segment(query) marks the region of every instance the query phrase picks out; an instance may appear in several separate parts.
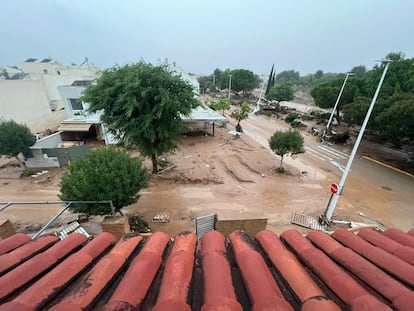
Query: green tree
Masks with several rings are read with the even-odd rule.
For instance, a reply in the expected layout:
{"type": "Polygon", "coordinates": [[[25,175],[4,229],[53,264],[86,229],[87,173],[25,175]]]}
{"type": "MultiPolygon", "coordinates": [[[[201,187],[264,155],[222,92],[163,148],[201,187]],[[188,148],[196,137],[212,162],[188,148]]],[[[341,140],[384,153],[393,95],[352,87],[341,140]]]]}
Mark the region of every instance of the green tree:
{"type": "Polygon", "coordinates": [[[237,120],[236,131],[240,133],[244,132],[243,131],[242,128],[240,124],[241,121],[248,118],[248,114],[250,110],[248,103],[244,102],[242,105],[231,113],[231,117],[237,120]]]}
{"type": "Polygon", "coordinates": [[[412,96],[404,100],[400,100],[395,102],[387,109],[381,112],[375,119],[376,126],[381,134],[383,136],[387,138],[397,144],[401,142],[403,139],[407,138],[412,141],[414,138],[414,96],[412,96]]]}
{"type": "Polygon", "coordinates": [[[320,80],[323,76],[324,74],[322,70],[317,70],[314,75],[314,77],[316,80],[320,80]]]}
{"type": "Polygon", "coordinates": [[[356,66],[352,68],[350,72],[354,73],[356,77],[360,78],[364,76],[365,75],[367,71],[365,66],[363,65],[358,65],[360,66],[356,66]]]}
{"type": "Polygon", "coordinates": [[[274,64],[273,64],[269,75],[267,84],[265,94],[265,96],[266,98],[269,93],[270,89],[274,86],[275,82],[275,77],[274,64]]]}
{"type": "Polygon", "coordinates": [[[286,71],[283,71],[276,75],[276,83],[290,83],[294,85],[299,83],[300,81],[300,75],[298,71],[290,70],[286,71]]]}
{"type": "Polygon", "coordinates": [[[21,162],[18,156],[20,152],[24,152],[28,150],[36,141],[36,137],[32,134],[29,128],[25,125],[19,124],[12,120],[4,121],[0,121],[0,155],[11,157],[15,157],[19,163],[23,166],[25,165],[24,162],[21,162]]]}
{"type": "Polygon", "coordinates": [[[243,69],[237,69],[231,71],[232,78],[231,83],[231,89],[237,91],[237,92],[242,91],[244,96],[255,88],[259,87],[260,81],[259,77],[249,70],[243,69]]]}
{"type": "Polygon", "coordinates": [[[272,136],[269,141],[269,145],[271,150],[277,155],[281,157],[280,165],[279,170],[283,171],[283,160],[284,156],[289,154],[294,155],[305,152],[304,147],[304,139],[298,130],[293,130],[291,129],[287,131],[276,131],[272,136]]]}
{"type": "Polygon", "coordinates": [[[153,167],[152,172],[156,173],[158,169],[157,159],[161,154],[176,149],[178,138],[185,128],[181,118],[183,114],[187,116],[198,103],[191,85],[182,79],[165,65],[155,66],[142,62],[121,67],[115,67],[105,70],[95,84],[88,87],[85,91],[82,100],[90,104],[89,112],[102,111],[101,119],[111,132],[124,143],[136,146],[141,155],[151,158],[153,167]]]}
{"type": "Polygon", "coordinates": [[[221,97],[218,101],[213,101],[210,106],[212,109],[217,110],[222,110],[222,113],[224,117],[224,111],[229,109],[231,108],[231,104],[229,100],[225,97],[221,97]]]}
{"type": "Polygon", "coordinates": [[[289,101],[293,99],[294,97],[294,93],[292,88],[290,84],[286,83],[280,83],[282,84],[277,84],[271,88],[268,95],[267,94],[267,99],[271,100],[284,101],[289,101]]]}
{"type": "MultiPolygon", "coordinates": [[[[62,176],[60,192],[59,198],[64,201],[93,201],[112,200],[116,211],[118,211],[123,207],[136,202],[139,190],[146,186],[148,175],[139,158],[131,158],[129,154],[124,151],[117,150],[112,147],[105,147],[88,152],[87,156],[76,160],[71,163],[67,172],[62,176]]],[[[109,214],[110,209],[106,204],[72,204],[70,208],[77,213],[85,213],[89,215],[100,215],[109,214]]]]}

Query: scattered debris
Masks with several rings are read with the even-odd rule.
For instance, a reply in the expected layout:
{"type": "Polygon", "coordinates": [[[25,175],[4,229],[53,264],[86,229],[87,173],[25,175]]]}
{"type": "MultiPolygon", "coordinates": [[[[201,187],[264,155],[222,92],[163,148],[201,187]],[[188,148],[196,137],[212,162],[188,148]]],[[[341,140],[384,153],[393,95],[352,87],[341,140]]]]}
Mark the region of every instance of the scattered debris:
{"type": "Polygon", "coordinates": [[[158,213],[160,214],[156,214],[152,219],[153,222],[164,223],[168,222],[170,221],[170,217],[169,214],[165,213],[158,213]]]}

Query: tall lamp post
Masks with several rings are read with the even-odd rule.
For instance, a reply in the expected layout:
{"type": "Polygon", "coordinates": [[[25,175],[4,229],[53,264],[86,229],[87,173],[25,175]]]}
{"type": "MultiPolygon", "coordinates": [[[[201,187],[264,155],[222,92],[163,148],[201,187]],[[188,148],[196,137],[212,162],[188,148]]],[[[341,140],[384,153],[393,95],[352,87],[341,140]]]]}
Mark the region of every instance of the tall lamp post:
{"type": "Polygon", "coordinates": [[[229,85],[228,98],[230,101],[231,93],[231,81],[232,75],[229,75],[229,85]]]}
{"type": "Polygon", "coordinates": [[[330,125],[332,121],[333,117],[338,105],[342,94],[346,83],[349,76],[354,75],[356,74],[353,74],[355,73],[349,72],[347,73],[341,88],[337,98],[336,102],[332,111],[326,127],[326,133],[330,134],[329,133],[330,131],[330,125]]]}
{"type": "Polygon", "coordinates": [[[329,224],[338,200],[339,196],[343,194],[343,188],[352,164],[366,127],[373,109],[380,90],[382,85],[389,66],[391,61],[383,61],[387,63],[386,64],[380,80],[375,93],[372,100],[367,112],[366,116],[360,130],[356,141],[346,166],[343,174],[338,185],[338,191],[332,195],[324,214],[319,217],[319,222],[323,224],[329,224]]]}

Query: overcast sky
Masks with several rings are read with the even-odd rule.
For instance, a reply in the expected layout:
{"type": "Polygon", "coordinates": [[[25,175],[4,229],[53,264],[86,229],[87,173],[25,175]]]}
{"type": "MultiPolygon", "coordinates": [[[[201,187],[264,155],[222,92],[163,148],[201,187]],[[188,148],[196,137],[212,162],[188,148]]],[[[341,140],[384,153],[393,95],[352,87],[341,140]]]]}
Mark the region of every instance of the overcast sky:
{"type": "Polygon", "coordinates": [[[384,57],[387,53],[400,51],[410,58],[414,58],[414,0],[266,0],[145,0],[0,0],[0,65],[18,65],[27,58],[40,58],[51,57],[64,64],[72,62],[80,64],[87,55],[90,61],[103,68],[143,60],[155,63],[165,59],[178,65],[188,72],[210,74],[215,68],[226,69],[246,68],[260,74],[269,72],[273,62],[278,72],[291,69],[298,70],[303,75],[321,69],[325,72],[345,72],[357,65],[366,65],[368,69],[372,68],[375,61],[384,57]]]}

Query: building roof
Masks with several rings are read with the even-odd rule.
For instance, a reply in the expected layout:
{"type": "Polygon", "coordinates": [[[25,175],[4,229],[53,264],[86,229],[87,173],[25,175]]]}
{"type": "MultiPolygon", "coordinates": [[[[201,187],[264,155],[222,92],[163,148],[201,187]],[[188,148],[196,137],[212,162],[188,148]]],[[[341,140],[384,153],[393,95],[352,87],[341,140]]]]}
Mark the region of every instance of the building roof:
{"type": "Polygon", "coordinates": [[[406,233],[396,229],[389,229],[382,233],[369,229],[363,229],[357,234],[340,228],[330,235],[320,231],[312,231],[305,236],[295,230],[284,231],[280,236],[269,230],[260,231],[254,238],[241,231],[232,232],[227,238],[217,231],[209,231],[198,241],[195,234],[185,231],[173,239],[165,233],[157,232],[146,238],[134,233],[123,236],[117,243],[111,234],[104,232],[89,240],[82,234],[72,233],[63,241],[52,235],[44,235],[34,240],[24,234],[19,233],[0,241],[0,310],[32,310],[36,309],[63,310],[204,310],[393,310],[412,310],[414,295],[414,229],[406,233]]]}
{"type": "Polygon", "coordinates": [[[190,116],[182,116],[182,120],[185,122],[195,122],[199,121],[212,122],[221,122],[226,123],[228,122],[227,118],[218,112],[204,105],[200,105],[195,108],[192,109],[190,114],[188,115],[190,116]]]}

